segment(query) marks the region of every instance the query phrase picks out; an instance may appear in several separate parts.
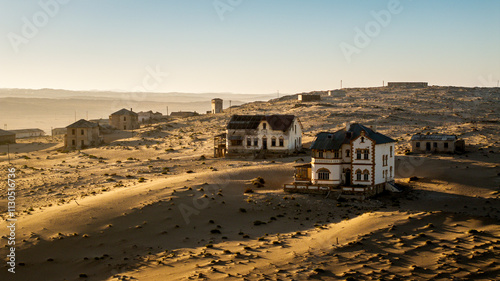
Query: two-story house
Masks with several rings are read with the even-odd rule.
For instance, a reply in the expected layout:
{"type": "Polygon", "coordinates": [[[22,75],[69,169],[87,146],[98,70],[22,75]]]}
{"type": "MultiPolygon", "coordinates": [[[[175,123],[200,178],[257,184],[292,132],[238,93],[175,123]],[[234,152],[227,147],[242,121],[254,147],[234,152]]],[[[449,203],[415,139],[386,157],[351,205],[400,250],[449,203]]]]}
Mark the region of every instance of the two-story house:
{"type": "Polygon", "coordinates": [[[294,183],[285,185],[285,190],[295,192],[306,192],[310,191],[323,193],[333,190],[341,190],[343,194],[370,196],[381,192],[386,189],[387,184],[394,185],[395,161],[394,149],[395,140],[358,123],[347,124],[345,128],[333,133],[327,132],[319,133],[311,146],[312,159],[310,164],[296,166],[294,183]]]}
{"type": "Polygon", "coordinates": [[[302,146],[302,126],[299,119],[293,115],[233,115],[227,125],[226,130],[226,146],[228,155],[235,154],[253,154],[262,152],[272,154],[286,154],[301,150],[302,146]]]}

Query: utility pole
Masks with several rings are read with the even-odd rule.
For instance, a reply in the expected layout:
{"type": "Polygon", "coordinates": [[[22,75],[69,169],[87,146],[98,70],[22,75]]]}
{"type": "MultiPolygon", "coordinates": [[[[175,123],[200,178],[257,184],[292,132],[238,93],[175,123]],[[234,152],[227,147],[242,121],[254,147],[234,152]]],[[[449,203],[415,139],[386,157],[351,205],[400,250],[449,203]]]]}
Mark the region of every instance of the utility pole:
{"type": "Polygon", "coordinates": [[[277,98],[279,98],[279,89],[277,92],[277,98]]]}
{"type": "Polygon", "coordinates": [[[7,143],[7,151],[8,159],[8,163],[11,164],[10,159],[10,145],[11,144],[7,143]]]}
{"type": "Polygon", "coordinates": [[[169,115],[169,111],[168,106],[166,106],[167,116],[169,115]]]}
{"type": "Polygon", "coordinates": [[[230,103],[229,108],[229,112],[231,116],[231,100],[229,100],[229,105],[230,103]]]}
{"type": "Polygon", "coordinates": [[[340,89],[342,89],[342,80],[340,80],[340,89]]]}
{"type": "Polygon", "coordinates": [[[383,88],[385,85],[385,81],[383,79],[383,88]]]}

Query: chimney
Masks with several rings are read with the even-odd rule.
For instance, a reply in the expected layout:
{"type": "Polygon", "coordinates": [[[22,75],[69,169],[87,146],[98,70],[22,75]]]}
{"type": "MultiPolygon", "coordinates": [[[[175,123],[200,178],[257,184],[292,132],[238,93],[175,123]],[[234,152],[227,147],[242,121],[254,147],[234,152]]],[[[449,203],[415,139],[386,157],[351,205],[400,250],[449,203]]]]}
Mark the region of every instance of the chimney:
{"type": "Polygon", "coordinates": [[[130,109],[131,113],[133,111],[131,107],[130,109]]]}
{"type": "Polygon", "coordinates": [[[348,130],[349,132],[350,128],[352,122],[345,122],[344,125],[346,129],[347,132],[348,130]]]}

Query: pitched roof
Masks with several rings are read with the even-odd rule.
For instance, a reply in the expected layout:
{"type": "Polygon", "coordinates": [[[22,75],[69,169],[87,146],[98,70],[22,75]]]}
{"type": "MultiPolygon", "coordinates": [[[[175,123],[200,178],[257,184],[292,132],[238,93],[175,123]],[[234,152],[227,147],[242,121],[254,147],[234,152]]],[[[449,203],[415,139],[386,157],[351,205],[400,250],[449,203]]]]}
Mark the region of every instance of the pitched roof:
{"type": "Polygon", "coordinates": [[[425,134],[416,134],[411,137],[411,140],[435,140],[448,141],[452,141],[457,140],[457,136],[453,135],[437,134],[423,135],[425,134]]]}
{"type": "Polygon", "coordinates": [[[272,130],[287,131],[290,127],[295,117],[294,115],[233,115],[227,125],[227,129],[233,130],[248,129],[257,129],[259,125],[262,121],[266,121],[270,126],[272,130]]]}
{"type": "Polygon", "coordinates": [[[375,141],[376,144],[381,144],[385,143],[396,142],[395,140],[382,134],[376,132],[369,128],[357,123],[354,123],[349,126],[349,130],[347,132],[345,128],[340,130],[333,133],[325,132],[320,133],[316,135],[316,138],[310,148],[318,150],[337,150],[341,148],[342,144],[349,144],[351,140],[352,140],[360,136],[362,131],[364,131],[366,136],[371,139],[375,141]]]}
{"type": "Polygon", "coordinates": [[[128,110],[124,108],[120,110],[111,114],[112,115],[133,115],[137,116],[137,113],[134,112],[130,110],[128,110]]]}
{"type": "Polygon", "coordinates": [[[0,136],[10,136],[8,135],[13,136],[11,135],[15,136],[15,133],[13,132],[8,131],[0,129],[0,136]]]}
{"type": "Polygon", "coordinates": [[[96,123],[92,122],[82,119],[81,119],[76,122],[67,126],[66,128],[89,128],[96,127],[99,125],[96,123]]]}

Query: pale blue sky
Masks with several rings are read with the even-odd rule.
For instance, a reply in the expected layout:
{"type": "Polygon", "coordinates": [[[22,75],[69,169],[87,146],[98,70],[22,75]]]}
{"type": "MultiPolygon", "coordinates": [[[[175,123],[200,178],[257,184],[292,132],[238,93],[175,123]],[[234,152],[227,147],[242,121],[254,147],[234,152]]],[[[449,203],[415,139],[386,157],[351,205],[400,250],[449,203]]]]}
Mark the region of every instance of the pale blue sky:
{"type": "Polygon", "coordinates": [[[54,88],[80,90],[130,90],[144,86],[144,80],[148,80],[148,90],[159,92],[226,92],[264,94],[277,92],[292,94],[297,92],[338,88],[342,79],[344,87],[381,86],[383,81],[428,81],[431,85],[495,86],[500,78],[500,1],[457,1],[403,0],[365,1],[219,0],[136,1],[124,0],[77,0],[56,2],[56,0],[26,1],[0,0],[0,88],[54,88]],[[356,46],[357,28],[365,34],[371,32],[370,43],[356,46]],[[148,67],[169,74],[156,80],[148,78],[148,67]],[[377,22],[373,14],[381,12],[391,18],[385,22],[377,22]],[[356,52],[346,56],[340,46],[352,46],[356,52]],[[46,12],[38,3],[52,3],[46,12]],[[397,3],[395,11],[387,8],[391,3],[397,3]],[[36,28],[35,33],[26,26],[31,24],[36,28]]]}

